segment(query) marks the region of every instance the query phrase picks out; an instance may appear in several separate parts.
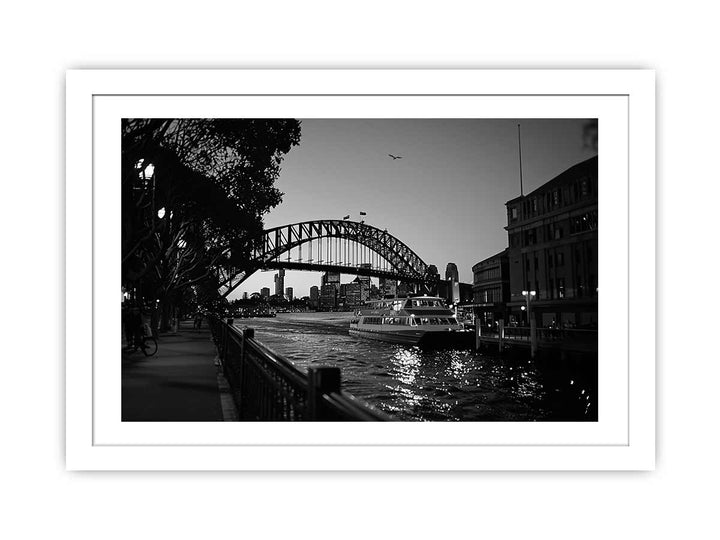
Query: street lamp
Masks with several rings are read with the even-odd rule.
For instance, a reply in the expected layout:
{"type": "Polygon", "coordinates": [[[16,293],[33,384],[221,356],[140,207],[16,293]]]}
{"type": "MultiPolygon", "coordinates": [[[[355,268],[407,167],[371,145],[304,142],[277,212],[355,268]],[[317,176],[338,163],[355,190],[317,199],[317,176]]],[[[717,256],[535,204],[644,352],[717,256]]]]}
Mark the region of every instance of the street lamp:
{"type": "Polygon", "coordinates": [[[522,309],[527,312],[527,317],[530,328],[531,355],[534,359],[536,353],[537,347],[536,328],[536,324],[534,319],[531,315],[531,301],[535,299],[537,293],[533,290],[531,291],[523,290],[522,294],[525,298],[526,302],[526,306],[523,306],[522,309]]]}
{"type": "Polygon", "coordinates": [[[536,295],[536,291],[532,290],[532,291],[523,290],[521,294],[525,297],[526,305],[521,308],[524,312],[526,309],[527,313],[528,321],[529,321],[531,312],[530,307],[530,302],[534,299],[536,295]]]}

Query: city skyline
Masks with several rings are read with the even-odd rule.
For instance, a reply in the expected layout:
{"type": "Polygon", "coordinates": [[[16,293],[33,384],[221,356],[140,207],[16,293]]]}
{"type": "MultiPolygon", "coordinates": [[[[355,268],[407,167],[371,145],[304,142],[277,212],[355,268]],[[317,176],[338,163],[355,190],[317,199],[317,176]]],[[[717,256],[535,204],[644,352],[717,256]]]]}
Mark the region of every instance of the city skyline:
{"type": "MultiPolygon", "coordinates": [[[[520,173],[517,125],[521,124],[523,193],[528,193],[573,165],[596,154],[598,150],[585,144],[584,129],[588,119],[303,119],[300,144],[285,157],[276,186],[284,193],[283,202],[265,216],[265,228],[317,219],[341,219],[345,216],[387,230],[411,247],[426,262],[443,270],[449,262],[457,264],[460,282],[472,283],[472,265],[504,249],[507,243],[505,202],[520,195],[520,173]]],[[[311,286],[320,284],[321,273],[287,270],[284,285],[293,287],[296,297],[309,296],[311,286]]],[[[228,299],[242,298],[244,292],[251,294],[273,285],[274,271],[254,273],[231,294],[228,299]]],[[[355,275],[343,273],[342,282],[351,281],[355,275]]]]}

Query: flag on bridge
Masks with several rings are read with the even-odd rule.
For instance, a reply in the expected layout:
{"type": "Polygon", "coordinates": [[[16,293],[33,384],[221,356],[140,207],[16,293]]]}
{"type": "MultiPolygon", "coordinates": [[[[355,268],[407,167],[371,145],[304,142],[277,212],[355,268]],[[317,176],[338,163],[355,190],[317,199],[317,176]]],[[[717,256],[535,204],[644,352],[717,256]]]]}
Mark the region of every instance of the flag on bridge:
{"type": "Polygon", "coordinates": [[[343,220],[348,220],[350,217],[350,215],[346,215],[348,216],[345,216],[344,215],[343,220]]]}
{"type": "Polygon", "coordinates": [[[361,216],[365,216],[366,214],[366,212],[361,211],[360,214],[361,216]]]}

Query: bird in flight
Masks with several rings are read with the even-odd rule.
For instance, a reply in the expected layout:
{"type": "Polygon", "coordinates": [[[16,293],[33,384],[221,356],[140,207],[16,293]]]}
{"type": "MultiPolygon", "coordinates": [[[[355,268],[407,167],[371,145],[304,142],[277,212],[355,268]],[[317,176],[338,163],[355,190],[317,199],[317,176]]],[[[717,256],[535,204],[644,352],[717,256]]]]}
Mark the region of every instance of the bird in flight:
{"type": "Polygon", "coordinates": [[[394,160],[398,159],[402,159],[402,156],[397,156],[390,154],[387,155],[392,158],[394,160]]]}

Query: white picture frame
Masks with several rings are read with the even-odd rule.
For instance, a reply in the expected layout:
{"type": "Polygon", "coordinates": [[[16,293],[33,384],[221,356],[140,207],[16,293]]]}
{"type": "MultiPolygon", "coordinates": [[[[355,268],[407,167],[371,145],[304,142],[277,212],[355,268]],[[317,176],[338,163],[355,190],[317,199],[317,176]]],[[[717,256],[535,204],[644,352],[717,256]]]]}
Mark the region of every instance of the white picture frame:
{"type": "Polygon", "coordinates": [[[67,72],[66,88],[66,262],[66,468],[73,470],[647,470],[655,467],[655,87],[653,70],[81,70],[67,72]],[[128,117],[224,117],[393,117],[598,118],[601,132],[599,176],[601,216],[599,294],[599,420],[593,423],[418,423],[369,423],[358,426],[341,423],[124,423],[120,421],[120,309],[120,196],[120,119],[128,117]]]}

